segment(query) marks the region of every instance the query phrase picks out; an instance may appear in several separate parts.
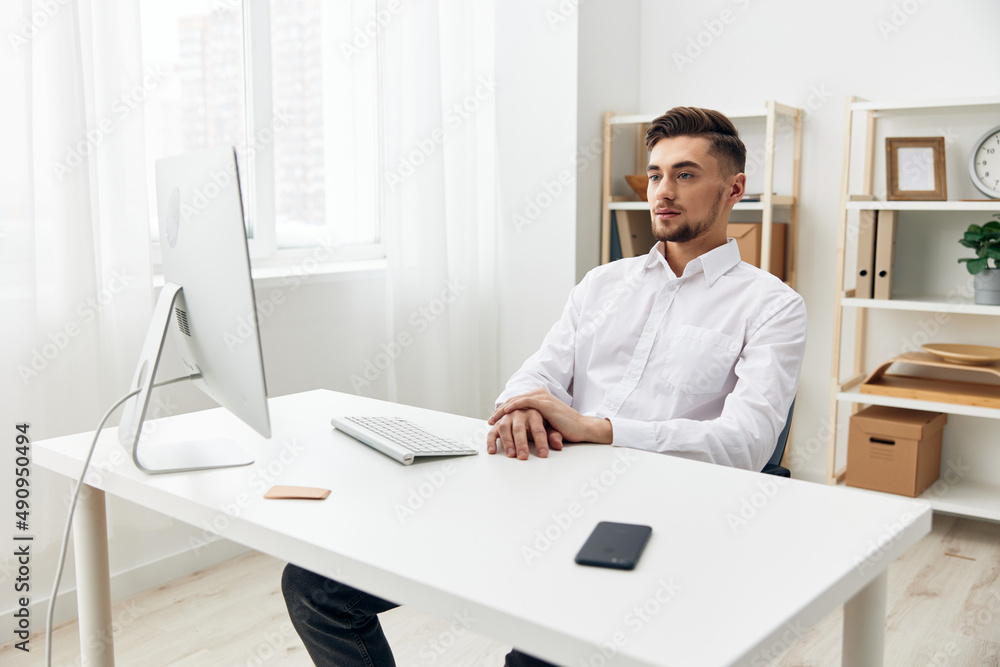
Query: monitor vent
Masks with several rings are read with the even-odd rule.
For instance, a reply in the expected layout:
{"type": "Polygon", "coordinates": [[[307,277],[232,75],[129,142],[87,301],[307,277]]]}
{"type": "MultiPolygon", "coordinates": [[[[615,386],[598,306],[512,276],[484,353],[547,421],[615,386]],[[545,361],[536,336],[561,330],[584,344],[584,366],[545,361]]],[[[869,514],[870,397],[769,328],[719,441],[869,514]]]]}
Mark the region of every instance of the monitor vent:
{"type": "Polygon", "coordinates": [[[178,307],[175,307],[174,311],[177,324],[180,331],[190,337],[191,335],[186,312],[178,307]]]}

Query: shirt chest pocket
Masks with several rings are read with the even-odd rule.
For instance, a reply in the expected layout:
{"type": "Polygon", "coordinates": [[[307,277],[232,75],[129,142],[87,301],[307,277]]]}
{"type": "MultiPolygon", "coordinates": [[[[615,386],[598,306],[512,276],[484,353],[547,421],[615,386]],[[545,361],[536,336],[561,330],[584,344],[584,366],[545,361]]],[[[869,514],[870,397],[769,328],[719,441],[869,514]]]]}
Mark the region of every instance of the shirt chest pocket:
{"type": "Polygon", "coordinates": [[[668,339],[662,341],[665,350],[663,354],[663,378],[671,388],[685,394],[700,394],[717,393],[721,391],[740,353],[741,343],[738,339],[714,330],[685,325],[670,335],[668,339]]]}

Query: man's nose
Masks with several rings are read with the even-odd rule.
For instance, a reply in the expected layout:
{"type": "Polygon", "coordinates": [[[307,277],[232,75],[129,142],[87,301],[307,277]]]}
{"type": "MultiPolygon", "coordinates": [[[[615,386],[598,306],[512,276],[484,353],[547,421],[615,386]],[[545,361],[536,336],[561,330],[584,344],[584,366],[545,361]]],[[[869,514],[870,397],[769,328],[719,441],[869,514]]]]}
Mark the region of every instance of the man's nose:
{"type": "Polygon", "coordinates": [[[657,182],[653,192],[656,200],[672,200],[674,197],[674,189],[669,179],[663,178],[657,182]]]}

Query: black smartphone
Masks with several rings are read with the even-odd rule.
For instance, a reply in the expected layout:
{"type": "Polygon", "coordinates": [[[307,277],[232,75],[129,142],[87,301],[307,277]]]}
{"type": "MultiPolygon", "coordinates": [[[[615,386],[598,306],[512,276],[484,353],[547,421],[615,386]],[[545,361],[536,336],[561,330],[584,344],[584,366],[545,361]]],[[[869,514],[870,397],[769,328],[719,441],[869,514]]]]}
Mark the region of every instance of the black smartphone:
{"type": "Polygon", "coordinates": [[[629,570],[634,569],[652,531],[650,526],[602,521],[598,523],[576,556],[575,563],[585,565],[629,570]]]}

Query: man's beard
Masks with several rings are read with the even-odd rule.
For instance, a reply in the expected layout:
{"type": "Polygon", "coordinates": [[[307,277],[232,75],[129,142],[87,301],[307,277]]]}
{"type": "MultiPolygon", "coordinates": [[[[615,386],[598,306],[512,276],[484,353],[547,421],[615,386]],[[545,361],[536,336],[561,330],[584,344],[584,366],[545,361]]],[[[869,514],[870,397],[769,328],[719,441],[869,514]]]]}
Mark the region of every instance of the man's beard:
{"type": "Polygon", "coordinates": [[[725,189],[720,189],[719,197],[709,212],[704,218],[692,221],[672,229],[666,227],[658,231],[656,219],[652,220],[652,230],[654,238],[659,242],[686,243],[703,235],[713,226],[721,211],[725,200],[725,189]]]}

